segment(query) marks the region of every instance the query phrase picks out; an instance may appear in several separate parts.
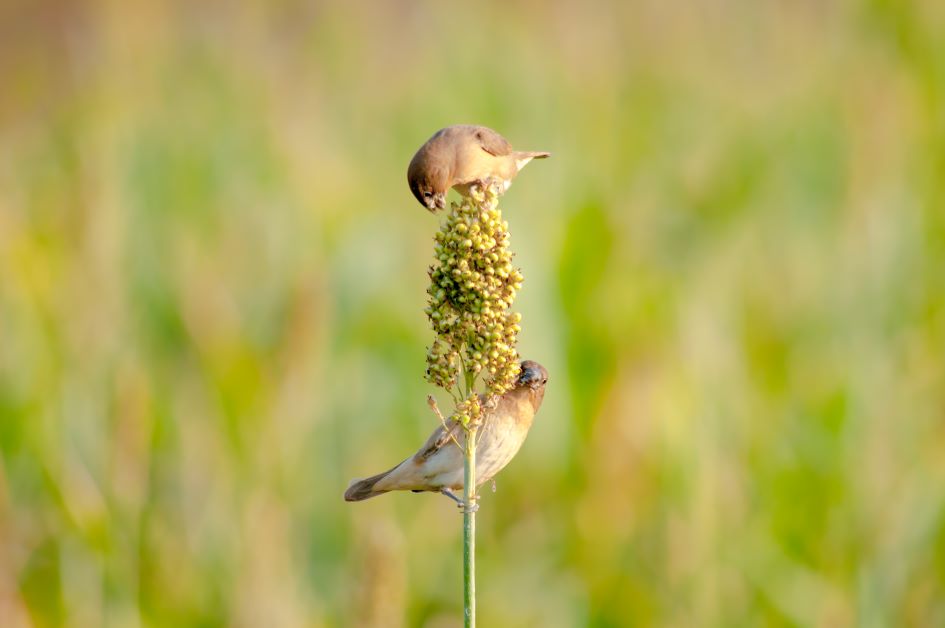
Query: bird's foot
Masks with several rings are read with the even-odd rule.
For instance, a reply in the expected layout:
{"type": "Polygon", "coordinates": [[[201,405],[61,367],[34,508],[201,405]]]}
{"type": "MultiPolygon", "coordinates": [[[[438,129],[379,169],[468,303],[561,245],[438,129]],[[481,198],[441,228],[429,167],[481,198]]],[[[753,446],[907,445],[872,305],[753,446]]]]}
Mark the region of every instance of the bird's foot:
{"type": "Polygon", "coordinates": [[[486,178],[475,180],[465,185],[466,192],[462,195],[470,197],[480,202],[484,200],[487,195],[491,193],[499,196],[507,190],[508,186],[508,182],[496,177],[484,177],[486,178]]]}
{"type": "Polygon", "coordinates": [[[479,189],[484,193],[490,192],[491,191],[497,195],[501,195],[508,189],[510,182],[498,177],[487,177],[476,182],[479,189]]]}

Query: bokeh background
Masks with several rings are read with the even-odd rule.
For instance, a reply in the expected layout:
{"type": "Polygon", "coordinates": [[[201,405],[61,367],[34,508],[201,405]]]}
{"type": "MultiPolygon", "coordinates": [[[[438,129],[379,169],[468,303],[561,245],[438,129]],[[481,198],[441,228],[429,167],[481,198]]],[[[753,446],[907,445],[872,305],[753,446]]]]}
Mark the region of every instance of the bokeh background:
{"type": "Polygon", "coordinates": [[[406,163],[421,142],[447,123],[476,122],[497,128],[519,148],[554,151],[553,159],[530,165],[502,201],[526,284],[515,307],[524,315],[520,352],[552,373],[544,405],[523,451],[485,494],[479,517],[479,611],[482,626],[945,626],[945,4],[937,0],[530,2],[49,2],[5,1],[0,14],[0,626],[457,626],[461,615],[461,522],[454,506],[438,496],[399,494],[351,505],[340,498],[350,479],[381,471],[410,453],[437,424],[426,407],[424,295],[437,220],[412,200],[405,182],[406,163]]]}

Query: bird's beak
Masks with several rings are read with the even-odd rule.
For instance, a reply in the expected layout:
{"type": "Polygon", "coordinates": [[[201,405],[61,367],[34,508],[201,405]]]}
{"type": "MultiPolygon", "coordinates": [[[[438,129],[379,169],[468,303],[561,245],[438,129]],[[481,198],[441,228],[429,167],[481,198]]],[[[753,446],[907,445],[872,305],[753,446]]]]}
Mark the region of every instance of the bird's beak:
{"type": "Polygon", "coordinates": [[[445,194],[437,194],[434,198],[436,208],[441,209],[445,209],[446,203],[446,199],[445,194]]]}

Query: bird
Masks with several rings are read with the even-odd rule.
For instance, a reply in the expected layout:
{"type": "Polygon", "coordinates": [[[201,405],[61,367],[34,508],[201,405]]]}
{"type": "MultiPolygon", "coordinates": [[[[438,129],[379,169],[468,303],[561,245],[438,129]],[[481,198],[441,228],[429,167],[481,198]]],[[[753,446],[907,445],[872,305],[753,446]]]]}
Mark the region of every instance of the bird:
{"type": "Polygon", "coordinates": [[[445,208],[447,191],[454,187],[462,196],[468,196],[472,187],[492,181],[502,184],[502,192],[507,191],[511,181],[525,165],[533,159],[548,158],[552,153],[541,151],[514,151],[510,143],[497,132],[484,126],[470,125],[454,125],[439,130],[416,152],[409,165],[407,174],[410,189],[419,202],[432,212],[445,208]]]}
{"type": "MultiPolygon", "coordinates": [[[[464,452],[459,448],[465,446],[465,430],[459,421],[452,418],[434,431],[424,445],[413,455],[387,471],[351,483],[343,497],[348,502],[365,500],[391,491],[436,492],[446,495],[462,506],[463,502],[452,491],[464,489],[464,452]]],[[[482,421],[477,438],[476,453],[477,488],[490,480],[512,460],[524,442],[543,399],[548,376],[546,369],[536,362],[527,360],[521,363],[520,372],[512,388],[499,397],[493,407],[484,406],[482,421]]],[[[481,401],[486,404],[485,398],[480,394],[481,401]]]]}

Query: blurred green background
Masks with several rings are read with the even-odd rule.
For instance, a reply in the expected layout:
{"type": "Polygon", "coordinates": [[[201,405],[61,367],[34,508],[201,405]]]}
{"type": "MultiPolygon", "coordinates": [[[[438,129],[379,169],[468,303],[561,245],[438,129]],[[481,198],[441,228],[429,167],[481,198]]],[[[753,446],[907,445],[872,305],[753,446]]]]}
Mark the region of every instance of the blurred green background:
{"type": "Polygon", "coordinates": [[[413,451],[437,423],[426,407],[424,294],[437,221],[411,198],[404,177],[410,156],[438,127],[461,122],[486,123],[522,149],[553,150],[554,158],[529,166],[502,201],[526,284],[515,307],[524,314],[520,351],[552,373],[545,401],[525,448],[483,497],[479,520],[479,609],[481,626],[945,626],[945,3],[882,0],[635,2],[144,3],[6,1],[0,13],[0,626],[457,626],[461,615],[461,520],[452,504],[438,496],[397,494],[354,505],[340,498],[350,479],[381,471],[413,451]]]}

